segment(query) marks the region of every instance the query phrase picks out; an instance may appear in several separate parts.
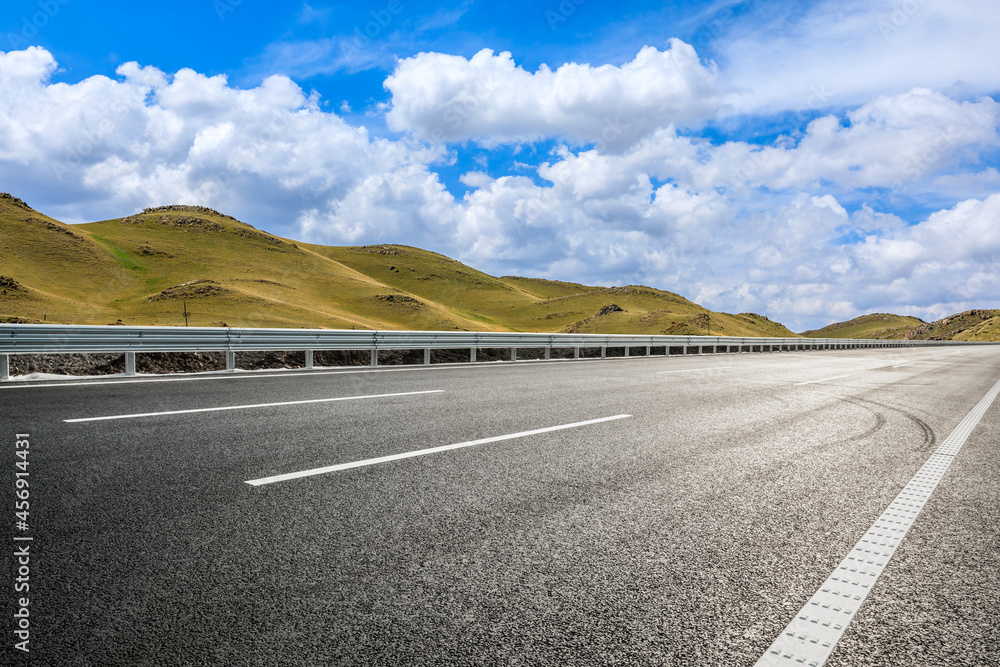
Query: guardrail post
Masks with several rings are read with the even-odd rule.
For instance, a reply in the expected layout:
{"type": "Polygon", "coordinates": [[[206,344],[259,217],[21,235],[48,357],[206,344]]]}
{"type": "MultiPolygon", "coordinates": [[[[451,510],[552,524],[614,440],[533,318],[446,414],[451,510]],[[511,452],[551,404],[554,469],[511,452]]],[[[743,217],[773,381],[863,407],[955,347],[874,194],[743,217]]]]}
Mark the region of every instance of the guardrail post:
{"type": "Polygon", "coordinates": [[[630,356],[630,348],[627,344],[624,348],[624,357],[627,358],[630,356]]]}
{"type": "Polygon", "coordinates": [[[0,354],[0,380],[9,380],[9,355],[5,354],[0,354]]]}
{"type": "MultiPolygon", "coordinates": [[[[651,356],[651,350],[652,346],[650,345],[646,347],[646,355],[647,357],[651,356]]],[[[669,353],[669,350],[666,351],[669,353]]]]}
{"type": "Polygon", "coordinates": [[[313,369],[314,365],[314,350],[307,350],[305,353],[305,369],[313,369]]]}
{"type": "Polygon", "coordinates": [[[423,360],[424,365],[430,365],[431,349],[429,348],[425,348],[424,351],[424,362],[423,360]]]}
{"type": "Polygon", "coordinates": [[[546,360],[550,360],[551,358],[551,346],[545,348],[545,354],[544,359],[546,360]]]}
{"type": "Polygon", "coordinates": [[[226,352],[226,371],[235,371],[235,351],[230,350],[226,352]]]}
{"type": "Polygon", "coordinates": [[[514,362],[515,361],[517,360],[517,348],[515,347],[511,347],[510,352],[510,361],[514,362]]]}
{"type": "Polygon", "coordinates": [[[601,350],[601,357],[602,359],[606,358],[607,351],[607,347],[602,345],[601,350]]]}
{"type": "Polygon", "coordinates": [[[125,374],[129,376],[135,375],[136,373],[135,352],[125,352],[125,374]]]}
{"type": "Polygon", "coordinates": [[[473,347],[471,348],[470,349],[470,363],[475,363],[477,359],[477,348],[473,347]]]}
{"type": "Polygon", "coordinates": [[[574,347],[574,359],[580,359],[580,348],[578,347],[574,347]]]}
{"type": "Polygon", "coordinates": [[[371,350],[370,361],[370,366],[375,367],[378,365],[378,351],[376,347],[371,350]]]}

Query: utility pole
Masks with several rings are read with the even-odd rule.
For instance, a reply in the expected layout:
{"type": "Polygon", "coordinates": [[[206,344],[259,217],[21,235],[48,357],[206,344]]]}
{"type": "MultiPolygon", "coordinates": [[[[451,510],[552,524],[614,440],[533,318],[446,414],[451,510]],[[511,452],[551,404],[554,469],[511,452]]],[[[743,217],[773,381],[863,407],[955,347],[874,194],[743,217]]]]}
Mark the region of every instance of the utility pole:
{"type": "Polygon", "coordinates": [[[706,319],[707,335],[710,336],[710,312],[706,311],[706,319]]]}
{"type": "Polygon", "coordinates": [[[184,309],[185,327],[188,327],[188,320],[189,314],[186,308],[186,300],[184,300],[183,303],[184,309]]]}

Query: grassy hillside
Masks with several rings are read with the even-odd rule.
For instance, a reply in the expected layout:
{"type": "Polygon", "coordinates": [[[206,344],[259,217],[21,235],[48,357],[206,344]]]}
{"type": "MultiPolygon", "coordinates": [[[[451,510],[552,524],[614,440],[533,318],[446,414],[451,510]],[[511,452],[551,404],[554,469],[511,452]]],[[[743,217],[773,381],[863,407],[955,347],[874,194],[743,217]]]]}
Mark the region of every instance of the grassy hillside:
{"type": "Polygon", "coordinates": [[[0,197],[0,320],[92,324],[184,325],[186,319],[193,326],[245,326],[449,330],[575,331],[593,333],[706,334],[744,336],[793,336],[787,329],[759,315],[713,313],[675,293],[641,286],[602,287],[511,276],[496,278],[437,253],[404,246],[326,247],[279,238],[209,208],[185,206],[156,207],[126,218],[69,226],[40,213],[8,194],[0,197]]]}
{"type": "MultiPolygon", "coordinates": [[[[173,206],[154,208],[126,218],[69,226],[38,212],[11,195],[0,195],[0,321],[50,322],[96,324],[183,325],[185,309],[191,326],[227,326],[467,330],[756,336],[796,336],[791,331],[761,315],[714,313],[672,292],[642,286],[604,287],[513,276],[494,277],[434,252],[398,245],[335,247],[313,245],[273,236],[224,214],[203,207],[173,206]]],[[[862,330],[844,324],[836,335],[862,337],[862,330]]],[[[987,322],[979,321],[983,328],[967,335],[992,335],[987,322]]]]}
{"type": "Polygon", "coordinates": [[[952,339],[957,340],[980,341],[1000,341],[1000,311],[992,311],[998,314],[972,327],[957,334],[952,339]]]}
{"type": "Polygon", "coordinates": [[[995,341],[1000,340],[1000,310],[972,310],[953,315],[931,323],[922,325],[909,332],[908,338],[915,340],[978,340],[995,341]]]}
{"type": "Polygon", "coordinates": [[[190,324],[211,325],[347,328],[395,328],[402,319],[413,322],[414,328],[443,330],[469,327],[470,323],[437,305],[413,298],[315,252],[310,246],[279,238],[211,210],[188,207],[164,207],[126,218],[79,226],[101,240],[145,279],[143,289],[119,296],[114,305],[131,320],[153,324],[182,324],[183,300],[194,316],[190,324]]]}
{"type": "Polygon", "coordinates": [[[509,276],[496,278],[436,253],[401,245],[379,245],[360,247],[307,246],[317,253],[423,301],[437,303],[455,315],[476,322],[481,329],[550,332],[672,334],[705,334],[705,317],[711,319],[712,334],[742,336],[796,335],[761,316],[737,316],[712,312],[674,293],[642,286],[597,287],[565,282],[509,276]]]}
{"type": "MultiPolygon", "coordinates": [[[[761,315],[714,313],[675,293],[643,286],[606,287],[515,276],[494,277],[439,254],[401,245],[338,247],[314,245],[277,237],[209,208],[186,206],[158,207],[124,218],[71,226],[38,212],[16,197],[0,193],[0,321],[94,324],[184,325],[186,309],[191,326],[214,326],[515,331],[793,337],[799,335],[761,315]]],[[[975,310],[928,324],[916,318],[875,313],[805,333],[807,337],[1000,340],[1000,311],[975,310]]]]}
{"type": "Polygon", "coordinates": [[[347,328],[397,328],[403,320],[423,329],[468,328],[469,323],[434,304],[424,304],[293,242],[266,234],[221,213],[197,207],[165,207],[122,219],[69,226],[42,215],[10,196],[0,199],[0,243],[4,253],[0,271],[0,319],[99,324],[105,323],[183,325],[185,306],[192,326],[267,326],[347,328]]]}
{"type": "Polygon", "coordinates": [[[866,339],[903,339],[909,331],[926,323],[922,320],[915,317],[894,315],[885,313],[876,313],[862,316],[845,322],[832,324],[818,330],[806,331],[802,335],[809,338],[843,338],[866,339]]]}
{"type": "Polygon", "coordinates": [[[20,200],[9,195],[0,194],[0,318],[20,318],[26,321],[85,322],[104,322],[114,311],[108,304],[121,293],[140,288],[142,279],[131,271],[104,245],[78,227],[67,225],[36,211],[20,200]]]}

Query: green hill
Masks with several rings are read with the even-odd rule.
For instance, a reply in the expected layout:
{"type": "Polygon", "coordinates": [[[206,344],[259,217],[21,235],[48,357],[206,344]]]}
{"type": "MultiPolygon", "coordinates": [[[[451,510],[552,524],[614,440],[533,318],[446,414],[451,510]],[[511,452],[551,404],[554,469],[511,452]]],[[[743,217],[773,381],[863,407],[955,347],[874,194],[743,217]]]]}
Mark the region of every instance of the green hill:
{"type": "Polygon", "coordinates": [[[909,331],[926,323],[920,318],[883,313],[875,313],[858,317],[845,322],[835,323],[819,329],[805,332],[802,335],[808,338],[842,338],[865,339],[903,339],[909,331]]]}
{"type": "MultiPolygon", "coordinates": [[[[310,244],[274,236],[217,211],[198,206],[163,206],[127,217],[71,226],[38,212],[16,197],[0,193],[0,321],[91,324],[184,325],[211,326],[513,331],[798,337],[779,323],[753,313],[732,314],[712,312],[675,293],[639,285],[607,287],[516,276],[494,277],[437,253],[401,245],[334,247],[310,244]]],[[[807,337],[1000,339],[1000,311],[969,311],[929,325],[914,317],[874,314],[804,333],[807,337]]]]}
{"type": "Polygon", "coordinates": [[[127,268],[106,246],[78,227],[66,225],[32,209],[19,199],[6,194],[0,194],[0,316],[22,318],[28,320],[64,322],[89,322],[102,321],[112,312],[106,305],[121,293],[140,288],[143,279],[127,268]]]}
{"type": "Polygon", "coordinates": [[[0,195],[0,321],[94,324],[183,325],[186,317],[191,326],[225,326],[447,330],[575,331],[593,333],[703,334],[745,336],[794,336],[790,331],[760,315],[714,313],[672,292],[642,286],[604,287],[513,276],[494,277],[437,253],[400,245],[333,247],[303,243],[265,233],[230,216],[199,206],[169,206],[154,208],[124,218],[71,226],[39,213],[11,195],[0,195]]]}

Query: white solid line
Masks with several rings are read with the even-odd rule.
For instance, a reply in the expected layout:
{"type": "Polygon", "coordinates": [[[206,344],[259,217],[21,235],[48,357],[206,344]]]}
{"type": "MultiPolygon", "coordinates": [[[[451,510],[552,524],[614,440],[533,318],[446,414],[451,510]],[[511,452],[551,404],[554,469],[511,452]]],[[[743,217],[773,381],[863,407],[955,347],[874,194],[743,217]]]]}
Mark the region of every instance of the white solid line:
{"type": "Polygon", "coordinates": [[[119,415],[63,420],[67,423],[74,423],[159,416],[246,409],[307,404],[366,399],[416,395],[438,393],[443,393],[443,389],[426,391],[408,392],[329,398],[247,405],[231,406],[170,411],[119,415]]]}
{"type": "Polygon", "coordinates": [[[727,368],[731,368],[734,366],[716,366],[718,367],[706,368],[688,369],[684,370],[664,371],[658,372],[658,374],[682,373],[712,370],[727,368]]]}
{"type": "Polygon", "coordinates": [[[457,449],[556,431],[579,427],[631,417],[631,415],[623,414],[614,416],[543,428],[511,434],[425,449],[329,466],[246,481],[248,485],[259,486],[294,479],[383,463],[457,449]]]}
{"type": "Polygon", "coordinates": [[[922,509],[971,433],[1000,392],[999,380],[946,439],[898,495],[830,576],[804,606],[756,663],[754,667],[766,667],[802,664],[821,667],[826,661],[922,509]]]}
{"type": "Polygon", "coordinates": [[[800,386],[829,381],[849,377],[849,373],[848,375],[843,375],[837,376],[821,379],[809,381],[805,382],[795,383],[795,386],[800,386]]]}

